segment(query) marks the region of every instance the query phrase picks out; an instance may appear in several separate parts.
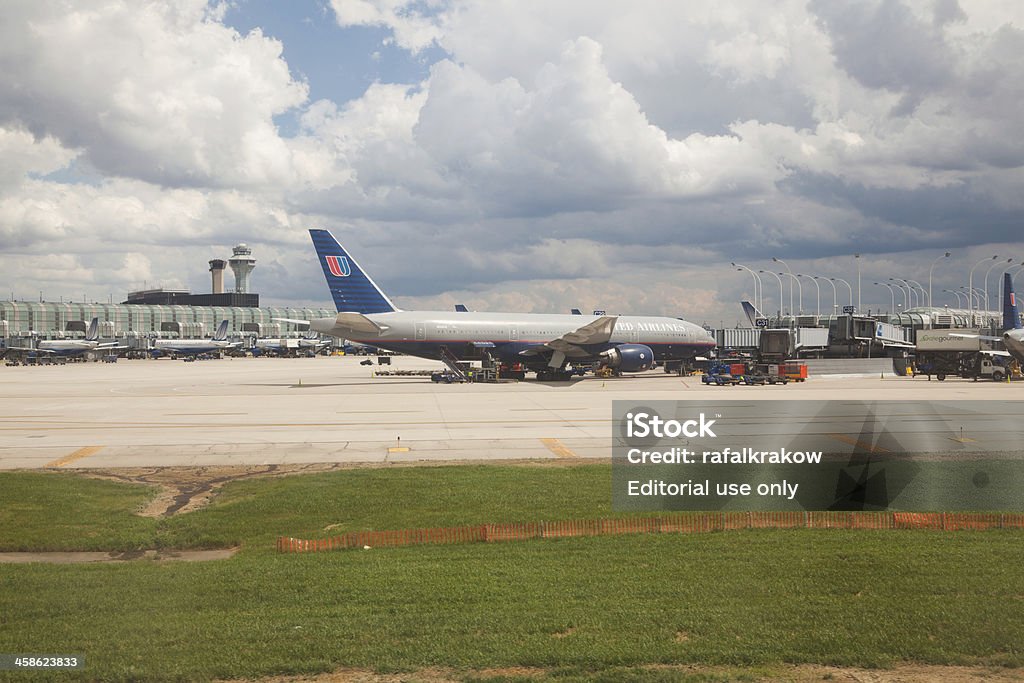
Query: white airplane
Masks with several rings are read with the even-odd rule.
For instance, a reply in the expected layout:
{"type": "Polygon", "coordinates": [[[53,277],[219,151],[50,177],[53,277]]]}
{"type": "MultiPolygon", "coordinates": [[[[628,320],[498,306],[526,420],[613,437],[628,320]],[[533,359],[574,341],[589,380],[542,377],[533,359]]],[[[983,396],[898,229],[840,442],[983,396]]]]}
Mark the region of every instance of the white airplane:
{"type": "Polygon", "coordinates": [[[224,319],[211,339],[179,339],[165,340],[159,339],[155,341],[155,345],[151,352],[155,355],[178,355],[191,356],[223,350],[239,346],[241,342],[227,342],[227,335],[228,319],[224,319]]]}
{"type": "Polygon", "coordinates": [[[322,339],[318,333],[314,331],[309,331],[305,336],[299,339],[299,347],[305,349],[311,349],[315,352],[327,346],[330,342],[327,340],[322,339]]]}
{"type": "Polygon", "coordinates": [[[26,354],[34,352],[50,357],[73,357],[80,356],[88,352],[97,350],[110,351],[127,348],[114,341],[108,342],[100,342],[98,332],[98,318],[94,317],[88,326],[85,338],[81,340],[44,340],[39,342],[37,347],[8,347],[8,351],[26,354]]]}
{"type": "MultiPolygon", "coordinates": [[[[537,373],[539,379],[566,379],[572,375],[570,364],[576,367],[600,363],[624,373],[649,370],[658,362],[679,364],[705,354],[716,345],[714,340],[704,328],[678,318],[646,316],[580,315],[426,311],[400,311],[327,230],[309,230],[338,312],[337,317],[309,320],[310,330],[384,349],[442,361],[458,374],[456,362],[487,354],[501,362],[520,365],[537,373]]],[[[308,321],[287,321],[304,324],[308,321]]]]}

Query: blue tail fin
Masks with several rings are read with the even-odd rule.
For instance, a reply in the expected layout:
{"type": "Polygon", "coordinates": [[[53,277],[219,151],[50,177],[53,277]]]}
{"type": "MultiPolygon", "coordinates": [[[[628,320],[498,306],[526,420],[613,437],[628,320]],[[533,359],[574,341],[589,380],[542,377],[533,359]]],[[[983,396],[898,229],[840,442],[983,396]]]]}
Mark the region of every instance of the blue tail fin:
{"type": "Polygon", "coordinates": [[[745,300],[740,302],[743,310],[749,322],[752,327],[758,327],[758,320],[764,318],[763,314],[759,311],[756,308],[753,304],[745,300]]]}
{"type": "Polygon", "coordinates": [[[213,337],[213,341],[225,341],[227,337],[228,319],[223,319],[217,329],[216,333],[213,337]]]}
{"type": "Polygon", "coordinates": [[[458,312],[468,312],[468,308],[463,304],[455,304],[455,311],[458,312]]]}
{"type": "Polygon", "coordinates": [[[1020,329],[1022,328],[1020,317],[1014,294],[1011,273],[1004,273],[1003,310],[1003,330],[1020,329]]]}
{"type": "Polygon", "coordinates": [[[98,328],[98,317],[93,317],[87,329],[85,340],[88,341],[96,341],[99,339],[98,328]]]}
{"type": "Polygon", "coordinates": [[[364,314],[390,312],[397,310],[390,300],[345,251],[329,231],[314,229],[309,231],[337,310],[341,312],[356,312],[364,314]]]}

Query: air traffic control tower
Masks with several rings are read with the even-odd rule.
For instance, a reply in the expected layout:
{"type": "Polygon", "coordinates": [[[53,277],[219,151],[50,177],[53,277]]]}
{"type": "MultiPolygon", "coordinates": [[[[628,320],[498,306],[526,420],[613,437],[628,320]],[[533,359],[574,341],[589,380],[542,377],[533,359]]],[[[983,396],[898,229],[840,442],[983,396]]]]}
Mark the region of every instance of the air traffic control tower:
{"type": "Polygon", "coordinates": [[[247,293],[248,289],[248,276],[255,267],[256,261],[252,256],[251,250],[244,243],[238,245],[233,248],[233,255],[228,262],[234,273],[235,281],[235,293],[247,293]]]}

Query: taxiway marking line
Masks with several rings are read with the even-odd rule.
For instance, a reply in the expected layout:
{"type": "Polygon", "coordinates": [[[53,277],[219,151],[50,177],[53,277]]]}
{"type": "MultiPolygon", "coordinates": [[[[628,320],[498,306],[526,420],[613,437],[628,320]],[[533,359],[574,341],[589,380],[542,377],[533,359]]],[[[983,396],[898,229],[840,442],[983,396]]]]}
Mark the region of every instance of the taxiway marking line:
{"type": "Polygon", "coordinates": [[[104,446],[88,446],[79,449],[64,457],[47,463],[44,467],[48,468],[55,467],[61,467],[69,464],[83,458],[91,456],[104,448],[104,446]]]}
{"type": "Polygon", "coordinates": [[[553,453],[558,457],[565,458],[577,458],[579,456],[563,444],[558,439],[550,438],[543,438],[539,440],[553,453]]]}

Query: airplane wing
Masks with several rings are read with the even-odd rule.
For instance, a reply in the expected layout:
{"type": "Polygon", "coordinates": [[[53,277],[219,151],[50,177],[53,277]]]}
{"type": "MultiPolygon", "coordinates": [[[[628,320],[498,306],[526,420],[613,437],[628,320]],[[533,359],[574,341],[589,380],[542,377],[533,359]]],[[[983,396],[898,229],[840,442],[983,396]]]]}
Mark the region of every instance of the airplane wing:
{"type": "Polygon", "coordinates": [[[388,326],[377,323],[363,314],[355,312],[338,312],[336,319],[336,324],[343,327],[359,332],[377,334],[388,329],[388,326]]]}
{"type": "Polygon", "coordinates": [[[587,345],[605,343],[609,341],[617,320],[617,316],[603,316],[571,332],[565,334],[540,346],[523,351],[521,355],[538,355],[546,351],[563,353],[567,356],[582,355],[577,347],[587,345]]]}
{"type": "MultiPolygon", "coordinates": [[[[30,347],[8,346],[3,349],[7,351],[11,351],[28,352],[37,351],[37,349],[30,347]]],[[[46,350],[42,350],[42,352],[46,353],[46,350]]]]}
{"type": "MultiPolygon", "coordinates": [[[[373,321],[363,314],[355,312],[339,312],[336,317],[336,324],[354,331],[364,333],[377,334],[388,329],[388,326],[373,321]]],[[[284,318],[273,318],[274,321],[279,321],[299,325],[309,326],[310,321],[284,318]]]]}

